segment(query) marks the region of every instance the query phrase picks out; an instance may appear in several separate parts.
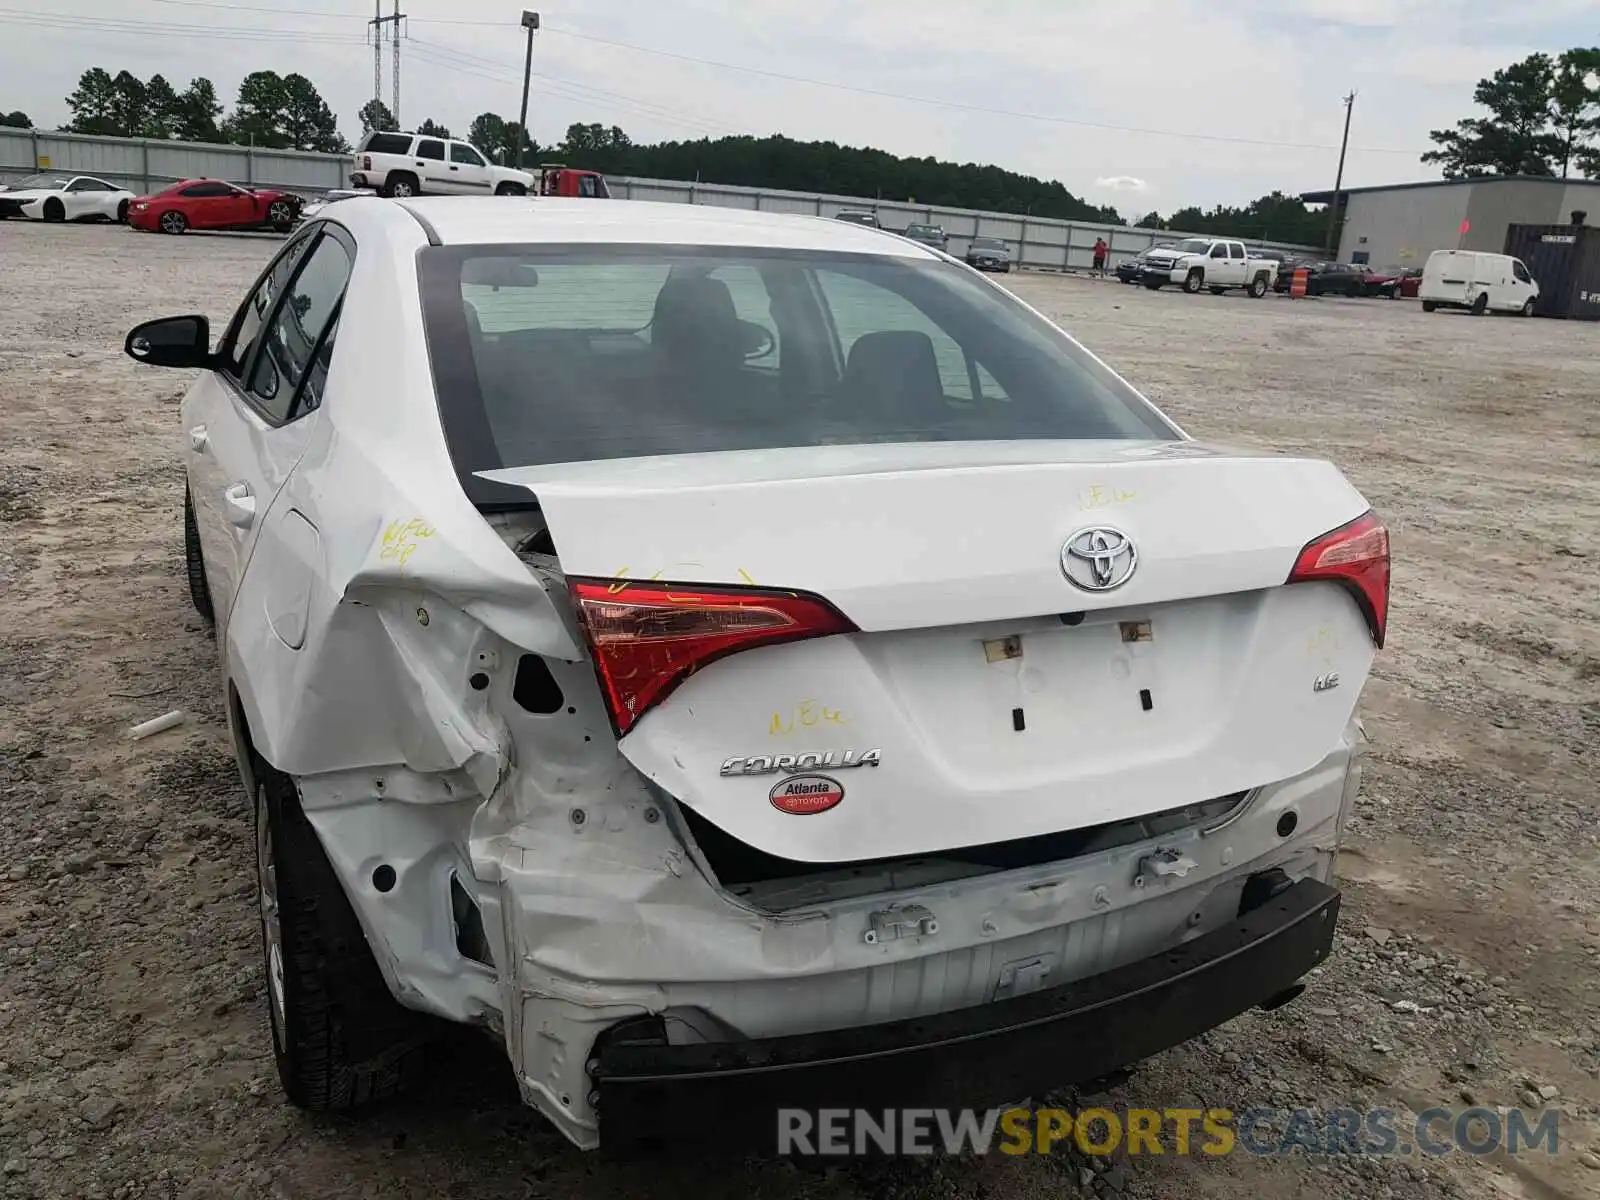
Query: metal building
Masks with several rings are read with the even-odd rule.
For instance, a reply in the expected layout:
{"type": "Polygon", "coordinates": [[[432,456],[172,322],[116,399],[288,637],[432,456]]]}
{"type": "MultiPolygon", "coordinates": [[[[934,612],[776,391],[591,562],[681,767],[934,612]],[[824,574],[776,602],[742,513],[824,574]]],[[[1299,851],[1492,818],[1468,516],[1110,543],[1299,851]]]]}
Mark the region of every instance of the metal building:
{"type": "MultiPolygon", "coordinates": [[[[1465,180],[1446,180],[1341,190],[1339,195],[1345,210],[1338,257],[1343,262],[1368,263],[1377,268],[1421,266],[1433,250],[1454,249],[1503,253],[1508,229],[1511,224],[1567,225],[1574,210],[1588,213],[1587,225],[1600,225],[1600,181],[1562,180],[1542,177],[1508,176],[1465,180]]],[[[1333,191],[1301,193],[1306,203],[1327,204],[1335,200],[1333,191]]]]}

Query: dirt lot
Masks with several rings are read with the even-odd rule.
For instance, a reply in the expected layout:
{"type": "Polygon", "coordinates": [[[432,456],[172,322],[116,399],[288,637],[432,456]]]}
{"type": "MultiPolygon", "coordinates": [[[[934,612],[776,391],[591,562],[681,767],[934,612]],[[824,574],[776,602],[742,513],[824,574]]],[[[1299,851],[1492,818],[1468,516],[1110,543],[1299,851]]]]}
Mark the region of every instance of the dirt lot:
{"type": "Polygon", "coordinates": [[[1059,1197],[1590,1197],[1600,1194],[1600,845],[1594,780],[1600,742],[1600,326],[1423,314],[1410,302],[1192,297],[1072,278],[1022,276],[1012,286],[1079,335],[1197,435],[1334,458],[1390,521],[1397,567],[1390,641],[1363,702],[1375,759],[1341,872],[1348,893],[1339,949],[1296,1004],[1248,1017],[1146,1065],[1097,1102],[1139,1106],[1463,1107],[1535,1104],[1563,1111],[1558,1156],[1290,1160],[1234,1156],[1090,1161],[1080,1155],[809,1170],[781,1164],[613,1167],[576,1154],[519,1104],[502,1061],[472,1041],[440,1064],[432,1094],[357,1121],[311,1119],[284,1104],[273,1073],[254,910],[251,823],[226,744],[211,641],[189,607],[181,573],[178,399],[187,380],[126,361],[121,337],[137,318],[199,310],[222,322],[276,244],[273,238],[139,235],[117,228],[0,225],[0,944],[0,1196],[11,1197],[762,1197],[1059,1197]],[[180,706],[194,715],[182,729],[131,743],[128,726],[180,706]]]}

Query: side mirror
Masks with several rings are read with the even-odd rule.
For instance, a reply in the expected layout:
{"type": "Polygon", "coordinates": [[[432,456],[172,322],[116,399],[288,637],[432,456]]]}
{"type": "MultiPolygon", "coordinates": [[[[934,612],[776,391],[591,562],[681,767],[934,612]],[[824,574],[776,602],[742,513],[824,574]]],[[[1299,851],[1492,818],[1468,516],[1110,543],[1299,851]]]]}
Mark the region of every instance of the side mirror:
{"type": "Polygon", "coordinates": [[[140,324],[130,331],[125,341],[124,352],[136,361],[147,365],[180,368],[203,368],[211,365],[209,321],[204,315],[186,315],[155,320],[140,324]]]}
{"type": "Polygon", "coordinates": [[[776,345],[775,337],[766,327],[754,322],[739,320],[739,324],[744,359],[748,360],[763,357],[771,353],[776,345]]]}

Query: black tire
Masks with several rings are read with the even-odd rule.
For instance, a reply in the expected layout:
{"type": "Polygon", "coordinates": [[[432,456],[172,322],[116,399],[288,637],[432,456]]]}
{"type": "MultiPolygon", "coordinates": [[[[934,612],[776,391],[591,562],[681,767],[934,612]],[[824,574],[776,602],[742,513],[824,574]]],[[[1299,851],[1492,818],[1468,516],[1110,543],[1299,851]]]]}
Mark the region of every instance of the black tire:
{"type": "Polygon", "coordinates": [[[391,172],[386,178],[383,187],[379,189],[380,195],[390,198],[403,198],[421,195],[420,183],[415,176],[407,172],[391,172]]]}
{"type": "Polygon", "coordinates": [[[287,233],[294,228],[294,207],[291,202],[284,200],[278,200],[270,204],[267,213],[267,223],[275,231],[281,233],[287,233]]]}
{"type": "Polygon", "coordinates": [[[1214,295],[1220,296],[1225,293],[1226,289],[1221,287],[1212,286],[1208,290],[1214,295]]]}
{"type": "Polygon", "coordinates": [[[1144,281],[1144,286],[1150,290],[1159,290],[1163,285],[1163,281],[1158,279],[1150,279],[1144,281]]]}
{"type": "Polygon", "coordinates": [[[1386,289],[1384,293],[1385,298],[1391,300],[1395,300],[1399,298],[1399,290],[1398,286],[1393,286],[1386,289]]]}
{"type": "Polygon", "coordinates": [[[508,196],[522,196],[526,195],[526,188],[522,185],[508,182],[499,184],[495,191],[495,195],[508,196]]]}
{"type": "Polygon", "coordinates": [[[422,1074],[427,1052],[426,1019],[400,1006],[393,998],[372,955],[359,922],[315,832],[302,811],[294,781],[255,758],[258,891],[269,1015],[276,1063],[283,1088],[293,1105],[313,1111],[349,1111],[401,1093],[422,1074]],[[270,931],[275,918],[278,934],[276,959],[270,931]]]}
{"type": "Polygon", "coordinates": [[[44,221],[54,223],[63,222],[65,218],[65,210],[61,201],[54,196],[45,201],[42,212],[44,221]]]}
{"type": "Polygon", "coordinates": [[[188,225],[186,216],[181,211],[172,210],[162,213],[158,221],[158,227],[162,233],[177,235],[186,232],[188,225]]]}
{"type": "Polygon", "coordinates": [[[1268,277],[1264,274],[1258,274],[1252,281],[1248,289],[1248,293],[1251,298],[1258,299],[1263,298],[1268,290],[1268,277]]]}
{"type": "Polygon", "coordinates": [[[129,201],[124,200],[119,203],[116,218],[117,223],[123,224],[127,224],[128,220],[129,201]]]}
{"type": "Polygon", "coordinates": [[[186,488],[184,499],[184,533],[185,569],[191,601],[197,613],[208,623],[214,622],[214,608],[205,572],[202,549],[190,494],[186,488]]]}
{"type": "Polygon", "coordinates": [[[1204,285],[1204,274],[1202,269],[1196,268],[1191,270],[1186,277],[1183,285],[1184,291],[1190,294],[1198,294],[1204,285]]]}
{"type": "Polygon", "coordinates": [[[1534,298],[1529,297],[1525,302],[1520,311],[1521,316],[1527,318],[1534,317],[1536,304],[1534,298]]]}
{"type": "Polygon", "coordinates": [[[1437,310],[1437,305],[1434,301],[1421,301],[1421,308],[1424,313],[1431,313],[1437,310]]]}
{"type": "Polygon", "coordinates": [[[1487,310],[1488,298],[1486,293],[1480,293],[1474,301],[1469,310],[1472,316],[1482,316],[1487,310]]]}

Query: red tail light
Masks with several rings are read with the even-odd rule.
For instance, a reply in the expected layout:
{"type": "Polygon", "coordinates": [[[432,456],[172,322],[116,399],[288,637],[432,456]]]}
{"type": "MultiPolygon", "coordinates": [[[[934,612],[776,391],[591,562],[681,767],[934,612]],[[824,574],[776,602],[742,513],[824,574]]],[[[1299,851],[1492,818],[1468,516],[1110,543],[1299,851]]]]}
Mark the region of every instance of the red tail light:
{"type": "Polygon", "coordinates": [[[1310,542],[1301,552],[1287,582],[1292,583],[1320,580],[1339,582],[1349,590],[1361,608],[1377,647],[1382,648],[1385,638],[1390,586],[1390,555],[1387,529],[1371,511],[1360,517],[1310,542]]]}
{"type": "Polygon", "coordinates": [[[822,599],[798,593],[727,587],[683,586],[615,580],[573,580],[568,583],[576,611],[592,649],[596,668],[618,736],[626,734],[643,715],[695,671],[720,658],[750,648],[854,631],[855,625],[822,599]]]}

